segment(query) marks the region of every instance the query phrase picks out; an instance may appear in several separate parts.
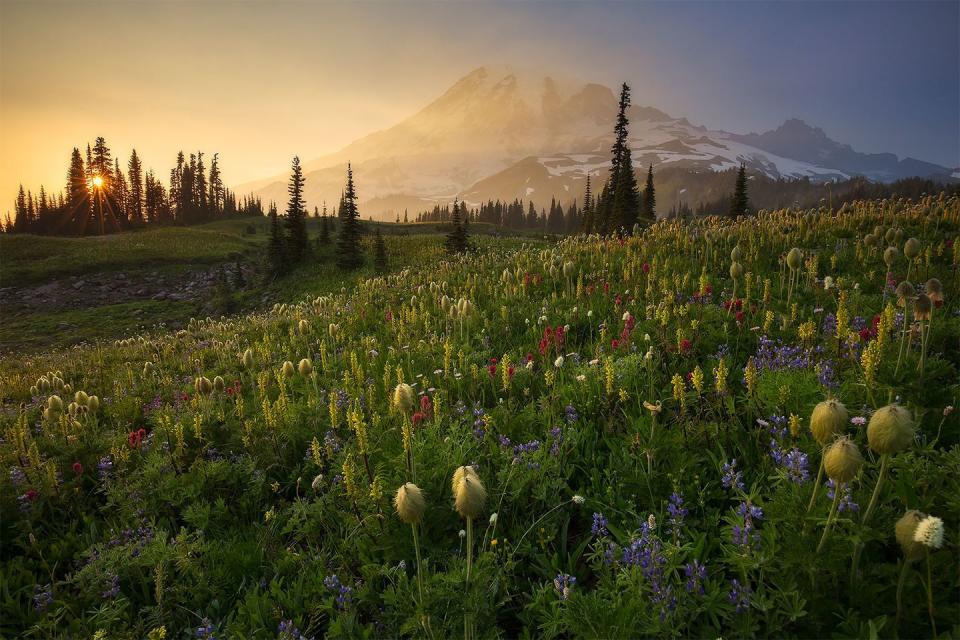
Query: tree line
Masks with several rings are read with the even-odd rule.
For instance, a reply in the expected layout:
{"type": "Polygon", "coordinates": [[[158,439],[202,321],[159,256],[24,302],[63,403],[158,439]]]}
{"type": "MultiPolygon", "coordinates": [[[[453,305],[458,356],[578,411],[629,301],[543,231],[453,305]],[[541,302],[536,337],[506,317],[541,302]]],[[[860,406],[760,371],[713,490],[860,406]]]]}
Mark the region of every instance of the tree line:
{"type": "Polygon", "coordinates": [[[210,155],[207,169],[202,150],[186,156],[181,150],[166,187],[151,169],[145,169],[142,160],[134,148],[124,166],[112,153],[105,139],[98,136],[92,146],[87,144],[85,156],[76,146],[71,152],[64,189],[49,192],[43,184],[36,195],[20,186],[12,219],[8,212],[2,227],[6,233],[29,233],[47,235],[102,235],[150,225],[193,224],[207,222],[234,215],[264,215],[260,198],[246,197],[240,199],[223,184],[218,154],[210,155]]]}

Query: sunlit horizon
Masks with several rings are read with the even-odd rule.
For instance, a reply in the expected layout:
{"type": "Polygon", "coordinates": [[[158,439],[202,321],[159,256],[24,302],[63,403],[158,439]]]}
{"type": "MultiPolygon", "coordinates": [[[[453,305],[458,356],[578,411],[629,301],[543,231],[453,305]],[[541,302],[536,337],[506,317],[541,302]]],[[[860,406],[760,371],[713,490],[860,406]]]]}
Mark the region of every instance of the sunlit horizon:
{"type": "Polygon", "coordinates": [[[551,73],[614,87],[624,80],[632,83],[636,104],[649,105],[709,127],[741,133],[773,129],[789,117],[799,117],[862,152],[891,152],[953,167],[960,165],[958,105],[957,3],[887,3],[873,7],[868,16],[854,4],[724,3],[723,10],[705,3],[581,4],[546,5],[542,3],[465,5],[355,3],[333,4],[208,2],[192,3],[5,2],[2,6],[0,61],[0,216],[11,211],[18,188],[56,192],[63,188],[71,149],[104,136],[123,165],[133,148],[161,179],[168,175],[179,151],[219,153],[226,184],[233,186],[282,174],[295,154],[308,161],[337,151],[362,136],[390,126],[417,112],[472,69],[491,64],[535,67],[551,73]],[[76,34],[101,33],[93,62],[76,34]],[[776,38],[775,24],[789,18],[797,44],[776,38]]]}

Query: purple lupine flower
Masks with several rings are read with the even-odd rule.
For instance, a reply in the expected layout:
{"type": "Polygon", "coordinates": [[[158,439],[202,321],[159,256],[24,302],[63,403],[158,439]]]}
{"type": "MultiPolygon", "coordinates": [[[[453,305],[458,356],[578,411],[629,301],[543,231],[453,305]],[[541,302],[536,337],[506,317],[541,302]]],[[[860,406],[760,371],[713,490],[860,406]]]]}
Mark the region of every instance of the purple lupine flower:
{"type": "Polygon", "coordinates": [[[678,535],[684,519],[689,514],[688,510],[684,505],[682,494],[678,494],[677,492],[673,492],[669,498],[667,508],[671,530],[674,535],[678,535]]]}
{"type": "Polygon", "coordinates": [[[565,419],[569,425],[570,424],[574,423],[578,420],[579,416],[577,411],[573,405],[567,405],[565,409],[565,419]]]}
{"type": "MultiPolygon", "coordinates": [[[[853,501],[852,494],[852,489],[849,483],[841,483],[841,489],[842,493],[838,501],[837,509],[839,513],[847,511],[854,513],[859,511],[859,505],[853,501]]],[[[827,489],[826,496],[831,501],[834,499],[836,486],[833,480],[829,479],[826,484],[827,489]]]]}
{"type": "Polygon", "coordinates": [[[746,553],[750,553],[760,541],[760,534],[756,531],[755,522],[763,519],[763,511],[759,506],[753,505],[751,501],[747,500],[738,504],[737,513],[741,517],[742,523],[733,523],[731,530],[731,535],[733,543],[746,553]]]}
{"type": "Polygon", "coordinates": [[[563,441],[563,434],[562,427],[556,426],[551,429],[549,433],[551,440],[550,454],[553,456],[557,456],[559,454],[561,445],[563,441]]]}
{"type": "Polygon", "coordinates": [[[750,607],[750,598],[752,594],[752,590],[749,585],[742,585],[736,578],[731,581],[731,588],[728,595],[730,603],[734,605],[736,613],[743,613],[750,607]]]}
{"type": "Polygon", "coordinates": [[[206,617],[201,620],[201,625],[197,627],[193,636],[199,640],[215,640],[215,625],[206,617]]]}
{"type": "Polygon", "coordinates": [[[22,468],[18,466],[12,466],[10,469],[10,477],[11,481],[16,488],[21,484],[26,481],[26,476],[22,468]]]}
{"type": "Polygon", "coordinates": [[[695,593],[699,595],[704,595],[704,588],[703,583],[707,577],[706,567],[699,563],[698,559],[694,559],[692,563],[685,564],[684,572],[687,579],[686,584],[686,592],[695,593]]]}
{"type": "Polygon", "coordinates": [[[37,613],[41,613],[47,609],[54,601],[51,585],[49,583],[41,587],[40,585],[35,585],[33,600],[34,602],[34,608],[37,613]]]}
{"type": "Polygon", "coordinates": [[[591,530],[592,535],[599,537],[604,537],[610,534],[607,528],[608,522],[607,518],[601,513],[594,512],[593,515],[593,524],[591,530]]]}
{"type": "Polygon", "coordinates": [[[109,478],[113,468],[112,456],[106,455],[101,458],[97,466],[100,479],[105,479],[109,478]]]}
{"type": "Polygon", "coordinates": [[[723,472],[722,483],[725,489],[731,490],[744,491],[745,487],[742,477],[742,472],[737,469],[737,463],[736,459],[732,459],[729,463],[724,463],[722,470],[723,472]]]}
{"type": "Polygon", "coordinates": [[[298,628],[294,624],[292,620],[281,620],[278,626],[278,640],[312,640],[312,637],[310,638],[302,634],[298,628]]]}
{"type": "Polygon", "coordinates": [[[102,599],[111,599],[117,596],[120,590],[119,581],[119,577],[115,574],[109,571],[106,575],[106,580],[105,584],[106,588],[101,594],[102,599]]]}
{"type": "Polygon", "coordinates": [[[554,587],[559,595],[561,600],[566,600],[569,598],[572,588],[576,583],[576,577],[570,575],[565,573],[558,573],[554,580],[554,587]]]}

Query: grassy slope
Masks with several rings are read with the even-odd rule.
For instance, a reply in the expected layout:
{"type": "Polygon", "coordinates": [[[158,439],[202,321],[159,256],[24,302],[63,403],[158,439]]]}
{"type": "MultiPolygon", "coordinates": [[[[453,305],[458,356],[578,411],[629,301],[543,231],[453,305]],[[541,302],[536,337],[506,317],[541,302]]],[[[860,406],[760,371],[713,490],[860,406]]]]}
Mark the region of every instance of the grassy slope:
{"type": "MultiPolygon", "coordinates": [[[[193,268],[231,263],[239,255],[245,263],[260,263],[269,232],[269,221],[264,218],[243,218],[190,227],[175,227],[90,238],[53,238],[28,235],[0,236],[0,286],[32,287],[72,276],[82,277],[111,272],[124,272],[133,284],[154,271],[177,275],[193,268]]],[[[146,299],[73,309],[50,308],[39,311],[14,307],[5,309],[0,327],[0,350],[18,353],[65,347],[88,341],[114,338],[163,326],[181,327],[192,317],[204,315],[202,305],[190,300],[155,300],[146,299]]],[[[234,313],[260,308],[266,302],[282,302],[336,290],[361,278],[373,275],[372,264],[346,277],[333,267],[333,244],[324,248],[314,245],[315,257],[286,279],[264,282],[261,277],[232,294],[232,300],[223,301],[221,312],[234,313]]],[[[385,236],[392,271],[419,263],[442,250],[442,224],[379,224],[385,236]]],[[[489,246],[496,231],[491,225],[473,225],[478,249],[489,246]]],[[[314,239],[319,233],[319,220],[308,220],[308,231],[314,239]]],[[[367,237],[368,258],[372,255],[367,237]]],[[[527,234],[528,241],[536,234],[527,234]]]]}

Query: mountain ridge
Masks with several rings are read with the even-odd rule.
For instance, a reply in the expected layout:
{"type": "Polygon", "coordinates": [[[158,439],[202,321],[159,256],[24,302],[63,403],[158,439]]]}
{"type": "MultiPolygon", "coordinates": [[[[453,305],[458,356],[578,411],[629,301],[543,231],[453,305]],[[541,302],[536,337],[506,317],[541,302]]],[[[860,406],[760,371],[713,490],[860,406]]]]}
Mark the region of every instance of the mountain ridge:
{"type": "MultiPolygon", "coordinates": [[[[511,199],[518,197],[567,200],[582,194],[581,182],[588,173],[599,178],[607,167],[617,100],[613,90],[601,84],[576,82],[559,76],[525,73],[509,67],[482,66],[468,73],[423,108],[393,126],[362,136],[341,150],[304,163],[306,183],[305,197],[310,207],[338,202],[347,162],[353,162],[363,214],[391,218],[410,206],[422,207],[423,203],[444,204],[455,199],[511,199]]],[[[693,173],[725,171],[744,162],[749,171],[773,178],[807,178],[817,183],[863,176],[882,183],[916,175],[952,183],[960,174],[950,168],[889,153],[865,154],[832,139],[821,129],[794,117],[769,132],[738,134],[692,124],[685,118],[676,118],[652,106],[633,105],[630,109],[630,144],[636,167],[685,168],[693,173]]],[[[239,186],[238,191],[250,190],[267,200],[284,201],[287,176],[280,176],[239,186]]]]}

